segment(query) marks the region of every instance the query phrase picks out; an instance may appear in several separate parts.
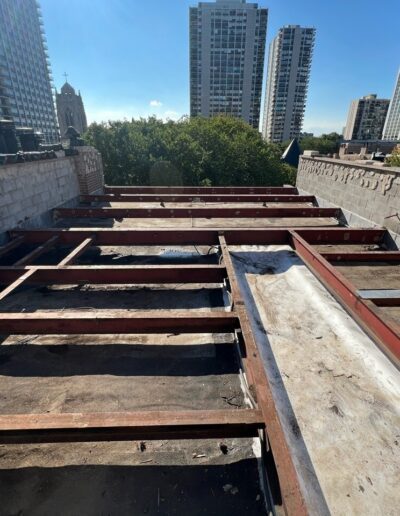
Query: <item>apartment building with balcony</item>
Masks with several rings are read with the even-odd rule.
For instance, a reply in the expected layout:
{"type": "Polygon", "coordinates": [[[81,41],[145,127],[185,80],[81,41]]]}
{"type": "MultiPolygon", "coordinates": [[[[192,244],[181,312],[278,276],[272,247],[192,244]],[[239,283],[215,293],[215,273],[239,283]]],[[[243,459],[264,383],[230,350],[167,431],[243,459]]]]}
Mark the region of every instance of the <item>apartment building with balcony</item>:
{"type": "Polygon", "coordinates": [[[388,111],[383,131],[383,135],[382,139],[392,141],[400,141],[400,70],[399,70],[393,94],[388,111]]]}
{"type": "Polygon", "coordinates": [[[270,43],[267,80],[262,131],[264,137],[267,141],[276,142],[283,142],[300,136],[304,117],[316,30],[313,28],[296,25],[290,25],[280,28],[276,37],[270,43]]]}
{"type": "Polygon", "coordinates": [[[0,0],[0,118],[13,120],[17,127],[31,127],[35,130],[42,133],[45,141],[49,143],[60,140],[52,90],[50,64],[42,17],[40,7],[36,0],[0,0]]]}
{"type": "Polygon", "coordinates": [[[255,128],[259,127],[261,99],[262,90],[268,10],[259,8],[257,3],[246,3],[246,0],[216,0],[216,2],[200,2],[197,7],[190,8],[190,106],[191,116],[213,117],[220,114],[229,115],[243,119],[255,128]]]}
{"type": "Polygon", "coordinates": [[[376,94],[371,94],[355,100],[351,102],[346,125],[344,132],[344,140],[350,141],[355,140],[363,141],[372,140],[381,140],[390,101],[387,99],[378,99],[376,94]]]}

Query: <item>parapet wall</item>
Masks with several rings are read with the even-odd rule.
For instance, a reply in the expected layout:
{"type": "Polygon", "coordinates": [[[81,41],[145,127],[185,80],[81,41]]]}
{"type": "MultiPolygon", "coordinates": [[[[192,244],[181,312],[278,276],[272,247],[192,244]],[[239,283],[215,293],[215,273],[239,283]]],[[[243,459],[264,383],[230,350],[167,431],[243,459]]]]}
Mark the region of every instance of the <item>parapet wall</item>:
{"type": "MultiPolygon", "coordinates": [[[[351,162],[334,159],[317,157],[313,158],[301,156],[297,178],[297,188],[329,202],[376,224],[385,227],[396,234],[400,234],[400,169],[351,162]]],[[[352,220],[351,225],[362,225],[362,220],[352,220]]]]}
{"type": "Polygon", "coordinates": [[[103,183],[103,167],[100,153],[96,149],[89,147],[81,147],[77,156],[63,157],[55,159],[0,166],[0,241],[4,241],[6,231],[18,227],[38,227],[52,223],[51,210],[62,205],[74,205],[78,200],[80,194],[89,194],[101,190],[103,183]]]}

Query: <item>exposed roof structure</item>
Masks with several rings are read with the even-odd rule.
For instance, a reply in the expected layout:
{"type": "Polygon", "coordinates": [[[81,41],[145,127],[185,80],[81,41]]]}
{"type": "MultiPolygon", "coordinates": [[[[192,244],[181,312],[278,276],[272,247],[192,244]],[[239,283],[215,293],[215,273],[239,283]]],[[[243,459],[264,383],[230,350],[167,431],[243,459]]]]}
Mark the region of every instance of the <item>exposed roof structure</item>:
{"type": "MultiPolygon", "coordinates": [[[[95,374],[98,387],[87,393],[90,383],[82,383],[78,394],[73,384],[62,384],[63,402],[47,412],[37,401],[34,412],[0,413],[0,442],[6,446],[56,443],[69,458],[68,443],[80,443],[138,441],[141,466],[138,478],[152,468],[156,479],[155,451],[148,460],[144,454],[148,441],[160,442],[174,459],[189,439],[192,447],[180,475],[200,460],[206,469],[219,464],[223,485],[214,488],[211,476],[197,483],[200,499],[184,495],[186,487],[163,486],[163,495],[156,489],[154,513],[173,496],[181,515],[193,510],[192,502],[218,504],[232,514],[261,514],[280,506],[289,514],[363,512],[366,507],[393,507],[397,488],[393,442],[382,448],[379,439],[395,439],[400,391],[397,367],[400,359],[400,251],[390,250],[387,230],[380,228],[367,229],[342,227],[340,208],[319,208],[313,196],[300,196],[295,188],[241,187],[106,187],[104,193],[81,197],[81,207],[56,209],[54,228],[10,231],[10,242],[0,249],[0,281],[5,286],[1,293],[0,333],[7,336],[5,375],[15,376],[0,386],[6,399],[11,388],[18,393],[21,388],[17,371],[26,371],[26,376],[46,376],[37,354],[26,364],[22,353],[43,353],[46,346],[53,356],[69,351],[63,360],[60,376],[76,375],[78,384],[83,375],[95,374]],[[253,438],[262,452],[256,458],[268,475],[262,496],[257,493],[257,470],[243,460],[252,456],[253,438]],[[127,377],[109,406],[103,400],[118,382],[112,377],[127,377]],[[365,380],[382,402],[376,406],[365,398],[365,380]],[[335,468],[328,469],[324,455],[339,458],[335,468]],[[146,363],[136,354],[139,341],[142,353],[152,353],[146,363]],[[339,497],[336,488],[343,480],[349,492],[339,497]],[[385,427],[371,423],[384,411],[385,427]],[[241,489],[240,482],[249,482],[249,499],[241,489]],[[369,425],[374,429],[375,442],[369,442],[369,425]],[[185,505],[178,505],[178,493],[181,488],[185,505]],[[172,386],[171,376],[179,379],[178,389],[172,386]],[[230,467],[241,460],[239,474],[230,467]],[[390,486],[382,491],[382,476],[390,486]],[[109,358],[98,367],[101,354],[109,358]],[[169,441],[180,443],[171,451],[169,441]],[[380,472],[374,470],[384,456],[380,472]],[[162,375],[158,368],[168,363],[162,375]],[[167,393],[175,393],[176,399],[169,399],[167,393]],[[202,482],[211,490],[202,492],[202,482]],[[327,428],[336,428],[334,437],[327,428]],[[353,402],[354,413],[347,412],[353,402]]],[[[43,386],[51,393],[57,382],[50,378],[43,386]]]]}

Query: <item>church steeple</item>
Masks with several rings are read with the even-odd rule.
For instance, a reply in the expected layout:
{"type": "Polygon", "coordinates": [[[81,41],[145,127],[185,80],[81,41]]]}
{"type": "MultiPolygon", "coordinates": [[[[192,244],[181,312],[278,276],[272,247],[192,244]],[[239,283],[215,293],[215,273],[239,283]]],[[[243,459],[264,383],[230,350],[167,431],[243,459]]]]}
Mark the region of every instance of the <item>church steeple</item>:
{"type": "Polygon", "coordinates": [[[65,82],[61,89],[61,93],[67,94],[76,95],[74,88],[67,82],[65,82]]]}
{"type": "Polygon", "coordinates": [[[64,73],[65,82],[61,88],[61,92],[56,94],[57,113],[59,122],[60,132],[63,137],[68,127],[72,126],[81,134],[87,130],[87,124],[85,111],[80,91],[77,94],[75,90],[68,81],[68,75],[64,73]]]}

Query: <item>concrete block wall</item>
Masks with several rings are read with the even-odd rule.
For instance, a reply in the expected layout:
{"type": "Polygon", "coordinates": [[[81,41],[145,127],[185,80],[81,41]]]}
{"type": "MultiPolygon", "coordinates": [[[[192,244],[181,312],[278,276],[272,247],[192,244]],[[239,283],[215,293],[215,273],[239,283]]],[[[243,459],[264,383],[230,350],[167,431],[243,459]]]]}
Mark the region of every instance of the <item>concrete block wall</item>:
{"type": "Polygon", "coordinates": [[[6,231],[18,227],[32,228],[52,225],[52,209],[61,206],[73,206],[78,203],[80,194],[90,194],[101,190],[103,183],[103,168],[100,152],[90,147],[84,147],[78,156],[62,157],[55,159],[0,166],[0,244],[6,240],[6,231]]]}
{"type": "Polygon", "coordinates": [[[312,194],[319,198],[342,208],[358,216],[360,221],[353,225],[363,225],[362,219],[366,219],[380,226],[384,226],[396,235],[400,235],[400,169],[357,163],[334,159],[317,157],[313,158],[302,156],[300,160],[296,184],[299,190],[312,194]]]}
{"type": "Polygon", "coordinates": [[[42,225],[42,216],[51,209],[79,197],[79,185],[77,176],[75,172],[74,161],[70,158],[59,158],[57,159],[8,165],[0,167],[0,194],[1,198],[0,213],[0,234],[18,226],[24,227],[29,224],[32,228],[42,225]]]}

